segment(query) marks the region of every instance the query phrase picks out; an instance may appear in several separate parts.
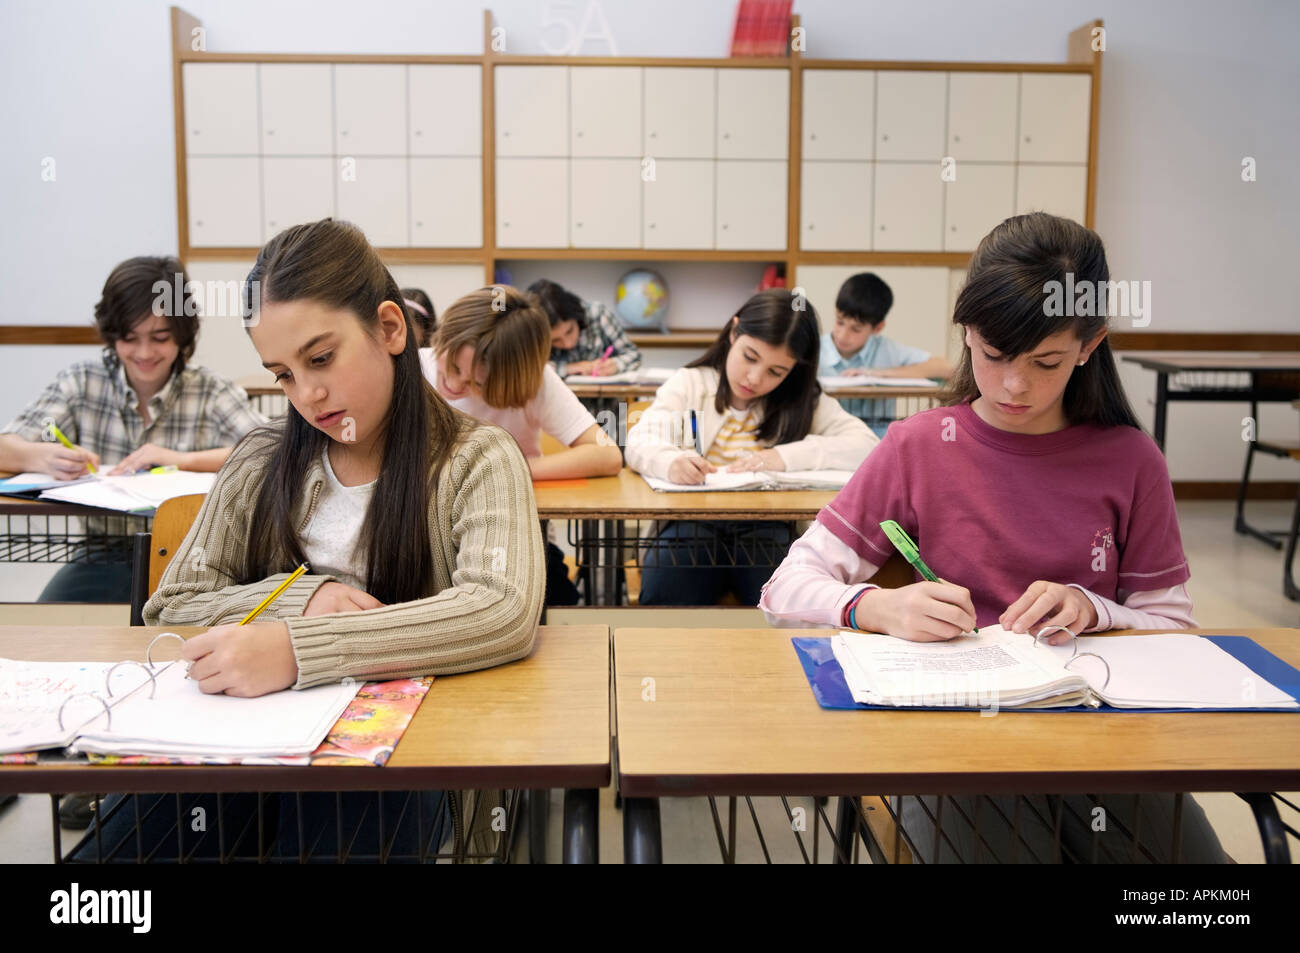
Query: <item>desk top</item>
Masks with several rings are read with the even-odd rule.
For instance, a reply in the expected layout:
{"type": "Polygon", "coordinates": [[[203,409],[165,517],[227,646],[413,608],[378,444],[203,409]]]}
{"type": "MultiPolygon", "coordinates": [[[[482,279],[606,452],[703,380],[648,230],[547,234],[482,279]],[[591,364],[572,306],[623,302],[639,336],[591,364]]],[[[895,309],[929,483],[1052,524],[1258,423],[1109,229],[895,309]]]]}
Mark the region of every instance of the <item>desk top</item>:
{"type": "MultiPolygon", "coordinates": [[[[124,792],[169,791],[245,791],[254,775],[259,790],[353,790],[524,787],[598,788],[610,783],[609,704],[609,637],[606,625],[540,626],[533,652],[527,659],[479,672],[437,677],[386,766],[89,766],[80,764],[0,765],[0,792],[66,792],[88,790],[87,774],[94,777],[95,790],[124,792]]],[[[68,660],[112,661],[142,658],[149,641],[162,630],[189,636],[205,630],[193,627],[0,626],[0,657],[47,661],[68,660]]],[[[154,659],[176,658],[177,643],[167,639],[155,646],[154,659]]]]}
{"type": "MultiPolygon", "coordinates": [[[[976,712],[822,710],[815,701],[790,641],[800,635],[827,636],[834,630],[617,628],[614,636],[619,786],[624,797],[754,794],[823,795],[881,793],[1058,793],[1225,790],[1295,790],[1300,784],[1300,715],[1283,713],[1094,714],[1063,712],[1003,712],[988,718],[976,712]],[[653,678],[654,701],[644,700],[648,678],[653,678]]],[[[1238,630],[1291,664],[1300,666],[1300,629],[1238,630]]]]}
{"type": "Polygon", "coordinates": [[[1223,371],[1300,370],[1300,352],[1224,352],[1172,351],[1123,351],[1119,355],[1122,359],[1152,370],[1167,372],[1219,370],[1223,371]]]}
{"type": "Polygon", "coordinates": [[[819,510],[834,498],[837,491],[800,490],[692,492],[658,492],[650,488],[642,477],[625,467],[616,477],[588,478],[584,487],[534,485],[539,516],[544,519],[701,519],[803,520],[815,518],[819,510]]]}

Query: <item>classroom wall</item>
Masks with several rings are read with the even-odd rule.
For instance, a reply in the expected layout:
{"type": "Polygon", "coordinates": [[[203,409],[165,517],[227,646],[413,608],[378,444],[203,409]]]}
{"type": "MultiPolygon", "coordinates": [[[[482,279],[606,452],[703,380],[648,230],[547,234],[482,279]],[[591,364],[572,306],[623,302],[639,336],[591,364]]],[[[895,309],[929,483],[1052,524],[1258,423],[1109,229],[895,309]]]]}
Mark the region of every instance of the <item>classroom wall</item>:
{"type": "MultiPolygon", "coordinates": [[[[1296,331],[1300,324],[1287,270],[1300,245],[1293,218],[1300,205],[1300,125],[1293,120],[1300,66],[1290,45],[1300,32],[1300,5],[1280,0],[1236,4],[1170,0],[1062,0],[1056,3],[917,0],[904,4],[798,0],[810,57],[1007,61],[1062,61],[1069,31],[1098,16],[1108,25],[1102,88],[1097,228],[1107,242],[1114,278],[1152,282],[1152,331],[1296,331]],[[1242,157],[1256,158],[1258,181],[1241,182],[1242,157]]],[[[8,0],[0,8],[0,77],[9,93],[0,100],[0,124],[8,140],[0,155],[0,288],[0,324],[73,324],[85,322],[111,265],[130,255],[176,251],[175,167],[168,2],[159,0],[106,4],[90,0],[8,0]],[[46,159],[54,159],[55,181],[41,180],[46,159]]],[[[209,49],[248,52],[479,53],[482,43],[482,6],[446,0],[374,0],[363,7],[341,0],[303,4],[286,0],[207,0],[181,4],[205,24],[209,49]]],[[[725,56],[735,5],[685,0],[604,0],[600,8],[622,56],[725,56]]],[[[581,15],[586,1],[499,0],[491,4],[511,52],[542,53],[567,32],[556,17],[581,15]]],[[[6,420],[58,369],[93,348],[0,347],[0,417],[6,420]]],[[[1171,413],[1170,462],[1175,479],[1233,479],[1239,471],[1239,453],[1206,453],[1206,432],[1183,406],[1171,413]]],[[[239,334],[200,345],[223,370],[241,362],[239,334]]],[[[1143,371],[1126,377],[1136,404],[1150,399],[1155,385],[1143,371]]],[[[1224,417],[1208,431],[1213,434],[1244,414],[1243,408],[1200,408],[1224,417]]],[[[1290,478],[1294,469],[1268,459],[1260,478],[1290,478]]],[[[608,47],[592,39],[581,52],[606,55],[608,47]]]]}

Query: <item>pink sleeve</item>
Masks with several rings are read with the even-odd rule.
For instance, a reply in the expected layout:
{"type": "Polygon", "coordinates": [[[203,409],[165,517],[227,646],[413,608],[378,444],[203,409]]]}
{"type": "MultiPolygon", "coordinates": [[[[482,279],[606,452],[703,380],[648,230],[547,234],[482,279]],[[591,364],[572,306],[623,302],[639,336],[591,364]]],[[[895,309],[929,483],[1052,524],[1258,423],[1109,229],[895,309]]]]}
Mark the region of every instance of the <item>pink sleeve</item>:
{"type": "Polygon", "coordinates": [[[879,566],[864,560],[820,523],[814,523],[806,533],[792,545],[785,559],[763,588],[759,604],[769,624],[776,626],[822,625],[840,627],[843,609],[856,593],[867,588],[879,588],[863,582],[875,574],[879,566]]]}
{"type": "Polygon", "coordinates": [[[1183,584],[1161,589],[1125,593],[1121,590],[1119,594],[1124,600],[1121,604],[1096,594],[1077,585],[1071,584],[1087,596],[1096,609],[1099,622],[1085,632],[1099,632],[1114,629],[1178,629],[1194,627],[1198,624],[1192,616],[1192,603],[1183,584]]]}
{"type": "Polygon", "coordinates": [[[566,447],[570,446],[597,421],[549,364],[545,365],[542,392],[541,429],[566,447]]]}

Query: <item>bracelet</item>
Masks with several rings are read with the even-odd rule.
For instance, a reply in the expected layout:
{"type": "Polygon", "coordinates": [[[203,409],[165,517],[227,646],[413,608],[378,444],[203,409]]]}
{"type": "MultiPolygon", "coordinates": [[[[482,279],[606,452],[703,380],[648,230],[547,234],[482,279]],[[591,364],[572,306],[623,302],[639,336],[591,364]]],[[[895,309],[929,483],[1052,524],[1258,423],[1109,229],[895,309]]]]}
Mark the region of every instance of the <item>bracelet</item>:
{"type": "Polygon", "coordinates": [[[842,624],[847,624],[849,628],[857,629],[855,617],[856,606],[866,593],[872,587],[865,587],[858,592],[846,606],[842,614],[842,624]]]}

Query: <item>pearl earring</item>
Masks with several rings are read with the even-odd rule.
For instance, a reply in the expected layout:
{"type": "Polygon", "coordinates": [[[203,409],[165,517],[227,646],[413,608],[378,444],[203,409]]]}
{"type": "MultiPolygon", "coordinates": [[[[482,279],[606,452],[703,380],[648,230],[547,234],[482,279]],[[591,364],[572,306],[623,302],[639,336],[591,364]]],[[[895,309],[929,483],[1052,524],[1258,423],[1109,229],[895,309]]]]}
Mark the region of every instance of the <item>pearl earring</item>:
{"type": "Polygon", "coordinates": [[[1079,361],[1077,365],[1078,366],[1084,366],[1086,363],[1086,358],[1085,360],[1079,361]]]}

